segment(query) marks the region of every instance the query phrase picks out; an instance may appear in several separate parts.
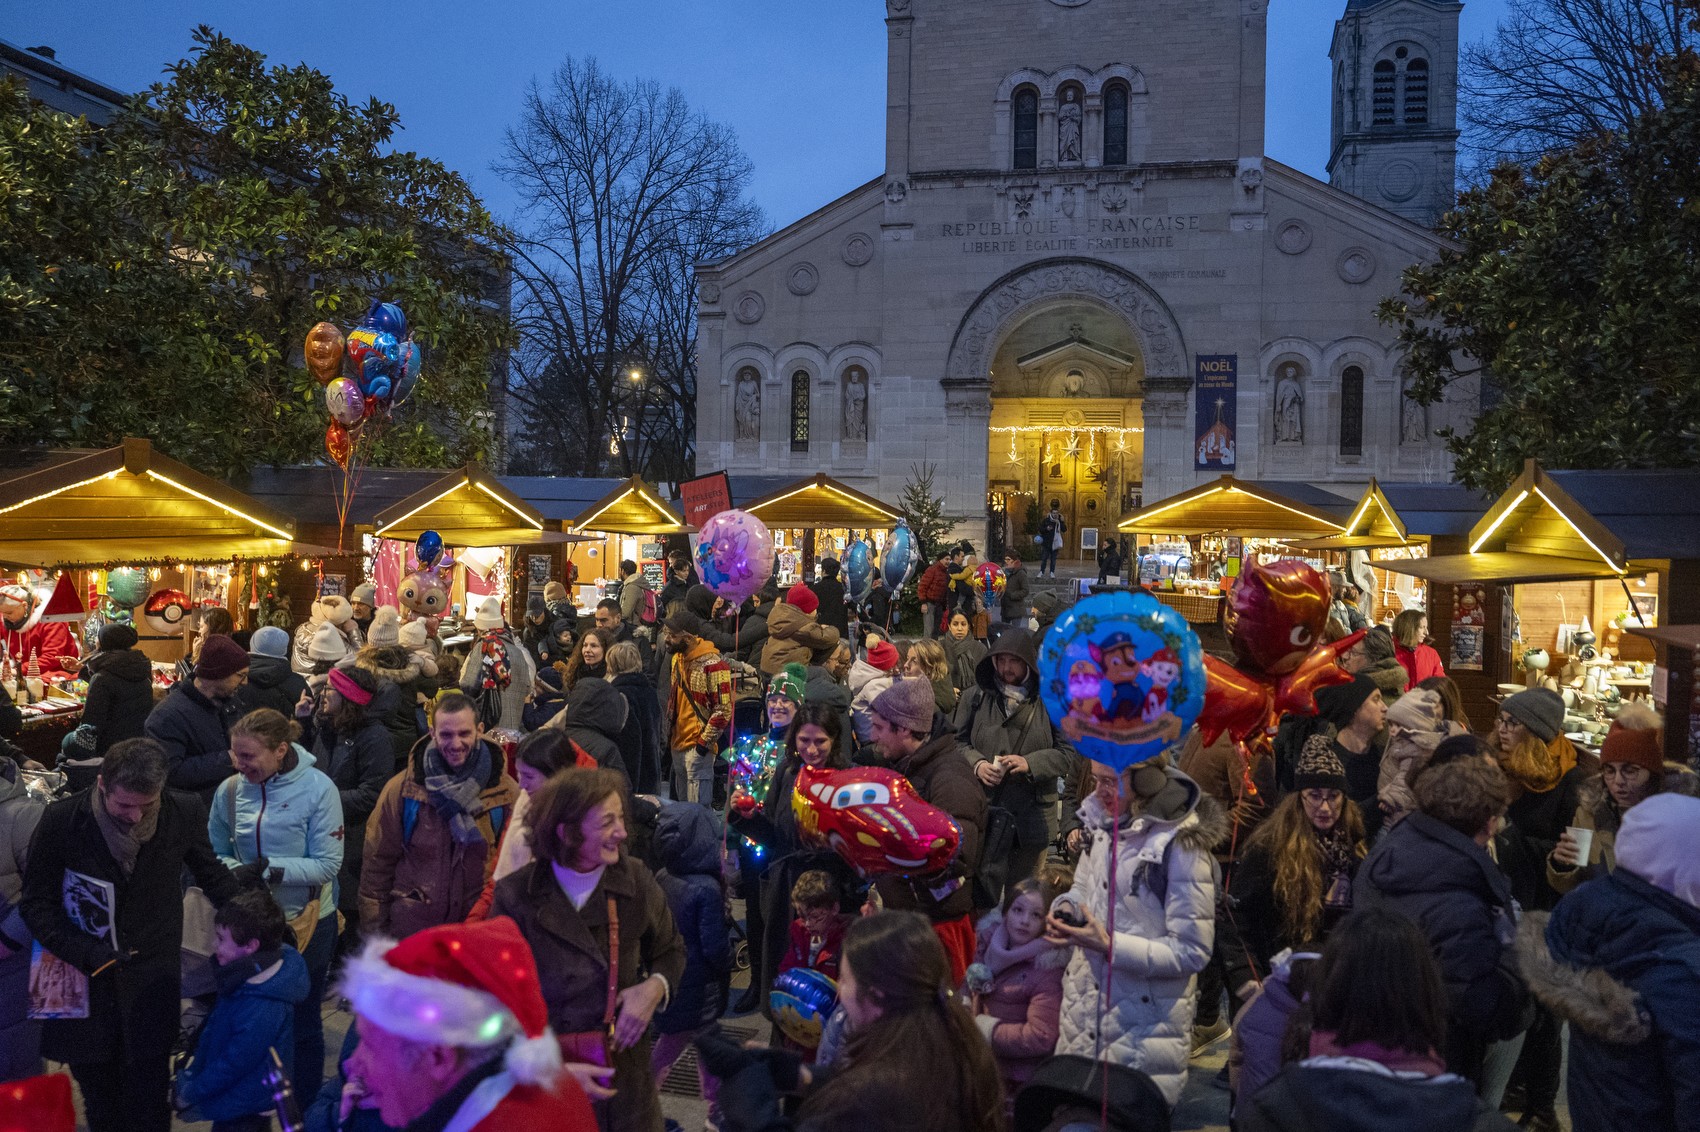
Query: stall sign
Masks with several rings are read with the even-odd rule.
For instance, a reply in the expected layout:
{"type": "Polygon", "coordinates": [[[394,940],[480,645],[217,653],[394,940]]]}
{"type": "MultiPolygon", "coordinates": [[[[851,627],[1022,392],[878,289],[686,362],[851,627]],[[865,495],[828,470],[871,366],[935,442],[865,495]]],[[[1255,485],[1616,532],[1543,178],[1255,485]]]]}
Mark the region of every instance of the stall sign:
{"type": "Polygon", "coordinates": [[[1195,355],[1195,467],[1199,470],[1227,470],[1236,466],[1236,449],[1237,355],[1195,355]]]}
{"type": "Polygon", "coordinates": [[[713,516],[732,508],[732,502],[728,477],[724,470],[681,482],[679,486],[684,523],[699,529],[713,516]]]}

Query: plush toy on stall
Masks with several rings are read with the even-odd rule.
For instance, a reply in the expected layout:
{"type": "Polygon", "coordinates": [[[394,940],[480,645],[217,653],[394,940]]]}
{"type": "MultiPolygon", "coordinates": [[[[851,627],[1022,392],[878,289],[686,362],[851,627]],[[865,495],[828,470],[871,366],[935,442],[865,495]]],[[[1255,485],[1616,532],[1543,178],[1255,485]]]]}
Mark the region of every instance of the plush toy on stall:
{"type": "Polygon", "coordinates": [[[948,813],[924,801],[907,778],[890,768],[856,767],[840,770],[818,770],[805,765],[798,772],[792,801],[799,832],[805,843],[830,847],[865,879],[879,875],[922,876],[943,870],[954,857],[960,842],[960,829],[948,813]]]}

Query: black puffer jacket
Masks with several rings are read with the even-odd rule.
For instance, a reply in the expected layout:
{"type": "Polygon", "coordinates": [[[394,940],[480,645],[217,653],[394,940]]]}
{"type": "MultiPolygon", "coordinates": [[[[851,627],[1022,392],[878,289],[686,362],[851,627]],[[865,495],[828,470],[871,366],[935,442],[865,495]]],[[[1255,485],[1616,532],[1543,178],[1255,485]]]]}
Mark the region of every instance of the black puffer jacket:
{"type": "Polygon", "coordinates": [[[276,710],[287,718],[294,718],[296,705],[307,688],[305,678],[293,670],[288,660],[259,654],[251,654],[248,681],[239,688],[233,698],[237,706],[237,718],[261,707],[276,710]]]}
{"type": "Polygon", "coordinates": [[[392,773],[405,767],[409,752],[422,734],[419,697],[432,698],[438,690],[435,662],[425,655],[394,646],[378,647],[369,646],[360,650],[351,663],[378,680],[395,688],[394,695],[386,697],[380,710],[376,699],[367,714],[381,721],[390,736],[392,751],[392,773]]]}
{"type": "Polygon", "coordinates": [[[702,637],[712,643],[723,653],[733,652],[737,643],[729,625],[712,617],[717,595],[707,586],[698,582],[690,587],[684,598],[685,607],[703,620],[705,626],[702,637]]]}
{"type": "Polygon", "coordinates": [[[653,794],[657,792],[660,772],[660,739],[661,727],[659,703],[654,686],[645,673],[635,672],[618,674],[608,684],[625,699],[627,710],[625,724],[617,740],[634,792],[653,794]]]}
{"type": "Polygon", "coordinates": [[[566,734],[596,760],[600,767],[617,771],[631,777],[621,753],[619,739],[624,727],[628,709],[624,696],[606,681],[598,678],[579,679],[568,694],[566,709],[549,724],[560,725],[566,734]]]}
{"type": "Polygon", "coordinates": [[[874,882],[887,908],[920,910],[936,924],[968,915],[973,911],[973,878],[978,872],[986,820],[986,798],[981,784],[970,768],[969,758],[948,719],[937,715],[930,740],[906,758],[887,764],[908,778],[922,799],[950,814],[962,832],[956,858],[938,874],[911,878],[884,875],[874,882]]]}
{"type": "Polygon", "coordinates": [[[318,768],[330,777],[338,789],[344,818],[345,844],[339,876],[339,908],[357,908],[359,881],[367,822],[387,781],[396,773],[391,735],[384,721],[399,691],[393,684],[384,684],[365,710],[359,722],[345,733],[337,730],[328,720],[308,720],[303,742],[313,752],[318,768]]]}
{"type": "Polygon", "coordinates": [[[199,691],[191,679],[176,683],[164,700],[154,707],[145,724],[145,735],[160,743],[166,752],[169,768],[167,781],[170,788],[198,792],[204,805],[209,803],[218,784],[235,772],[229,757],[229,727],[236,717],[236,702],[215,703],[199,691]]]}
{"type": "Polygon", "coordinates": [[[146,655],[133,648],[95,653],[84,662],[83,672],[89,676],[89,689],[81,722],[93,726],[96,732],[95,754],[101,757],[114,742],[142,737],[147,719],[154,706],[151,662],[146,655]]]}
{"type": "Polygon", "coordinates": [[[722,832],[713,812],[696,803],[668,802],[661,807],[652,849],[662,866],[654,878],[664,893],[676,927],[685,944],[685,971],[666,1008],[654,1017],[658,1033],[693,1032],[716,1021],[724,1011],[728,996],[728,979],[734,963],[721,878],[722,832]]]}

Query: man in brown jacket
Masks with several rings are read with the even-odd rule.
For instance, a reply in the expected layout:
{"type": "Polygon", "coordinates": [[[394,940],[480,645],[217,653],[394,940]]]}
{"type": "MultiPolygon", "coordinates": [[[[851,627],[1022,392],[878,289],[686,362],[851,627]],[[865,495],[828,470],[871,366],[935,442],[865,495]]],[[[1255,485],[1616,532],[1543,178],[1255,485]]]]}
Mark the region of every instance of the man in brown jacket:
{"type": "Polygon", "coordinates": [[[464,920],[481,894],[494,866],[497,848],[519,791],[516,782],[505,773],[502,751],[483,738],[475,704],[462,693],[450,693],[438,702],[429,737],[412,751],[407,768],[386,783],[368,823],[360,879],[360,911],[363,930],[399,939],[428,927],[464,920]]]}
{"type": "Polygon", "coordinates": [[[817,617],[818,600],[814,592],[801,583],[790,587],[783,602],[775,605],[769,614],[767,622],[768,639],[764,647],[759,667],[764,674],[771,677],[781,672],[787,663],[817,664],[829,656],[839,643],[840,635],[835,627],[820,624],[817,617]]]}

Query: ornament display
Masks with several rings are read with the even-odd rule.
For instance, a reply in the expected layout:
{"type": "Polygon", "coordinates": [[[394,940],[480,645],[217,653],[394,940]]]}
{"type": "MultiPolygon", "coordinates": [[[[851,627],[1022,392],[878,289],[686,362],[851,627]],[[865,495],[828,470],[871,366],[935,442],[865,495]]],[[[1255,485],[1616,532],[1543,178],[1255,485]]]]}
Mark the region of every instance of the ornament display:
{"type": "Polygon", "coordinates": [[[771,533],[761,520],[744,511],[734,509],[721,512],[707,520],[701,528],[696,552],[697,566],[703,582],[717,596],[736,606],[762,588],[772,576],[774,549],[771,533]]]}
{"type": "Polygon", "coordinates": [[[1145,593],[1117,592],[1093,595],[1073,605],[1044,636],[1038,660],[1041,696],[1053,721],[1081,755],[1119,770],[1160,756],[1185,735],[1203,708],[1207,681],[1199,639],[1180,613],[1145,593]]]}
{"type": "Polygon", "coordinates": [[[180,590],[166,588],[155,591],[147,598],[143,611],[144,619],[149,627],[159,634],[175,635],[183,632],[192,608],[191,598],[180,590]]]}
{"type": "Polygon", "coordinates": [[[872,550],[866,541],[858,538],[852,541],[846,551],[844,564],[848,596],[854,602],[859,603],[866,599],[870,591],[873,573],[872,560],[872,550]]]}
{"type": "Polygon", "coordinates": [[[824,1026],[838,1005],[837,983],[821,972],[809,967],[794,967],[780,974],[775,980],[769,995],[769,1004],[774,1022],[786,1036],[799,1045],[812,1050],[819,1046],[824,1026]]]}
{"type": "Polygon", "coordinates": [[[989,594],[998,595],[1004,591],[1006,581],[1003,569],[995,563],[987,561],[979,564],[974,570],[971,581],[976,592],[983,595],[989,594]]]}
{"type": "Polygon", "coordinates": [[[886,585],[895,595],[907,582],[917,568],[920,552],[913,534],[905,520],[899,519],[891,535],[886,541],[881,565],[882,575],[886,585]]]}
{"type": "Polygon", "coordinates": [[[344,336],[338,328],[329,322],[320,322],[309,331],[305,340],[304,351],[306,367],[315,379],[322,385],[340,375],[345,344],[344,336]]]}
{"type": "Polygon", "coordinates": [[[960,830],[949,814],[922,799],[908,779],[890,768],[860,767],[838,770],[820,770],[804,765],[799,771],[791,801],[799,832],[804,842],[831,848],[864,878],[882,875],[919,876],[940,872],[954,857],[960,842],[960,830]]]}

